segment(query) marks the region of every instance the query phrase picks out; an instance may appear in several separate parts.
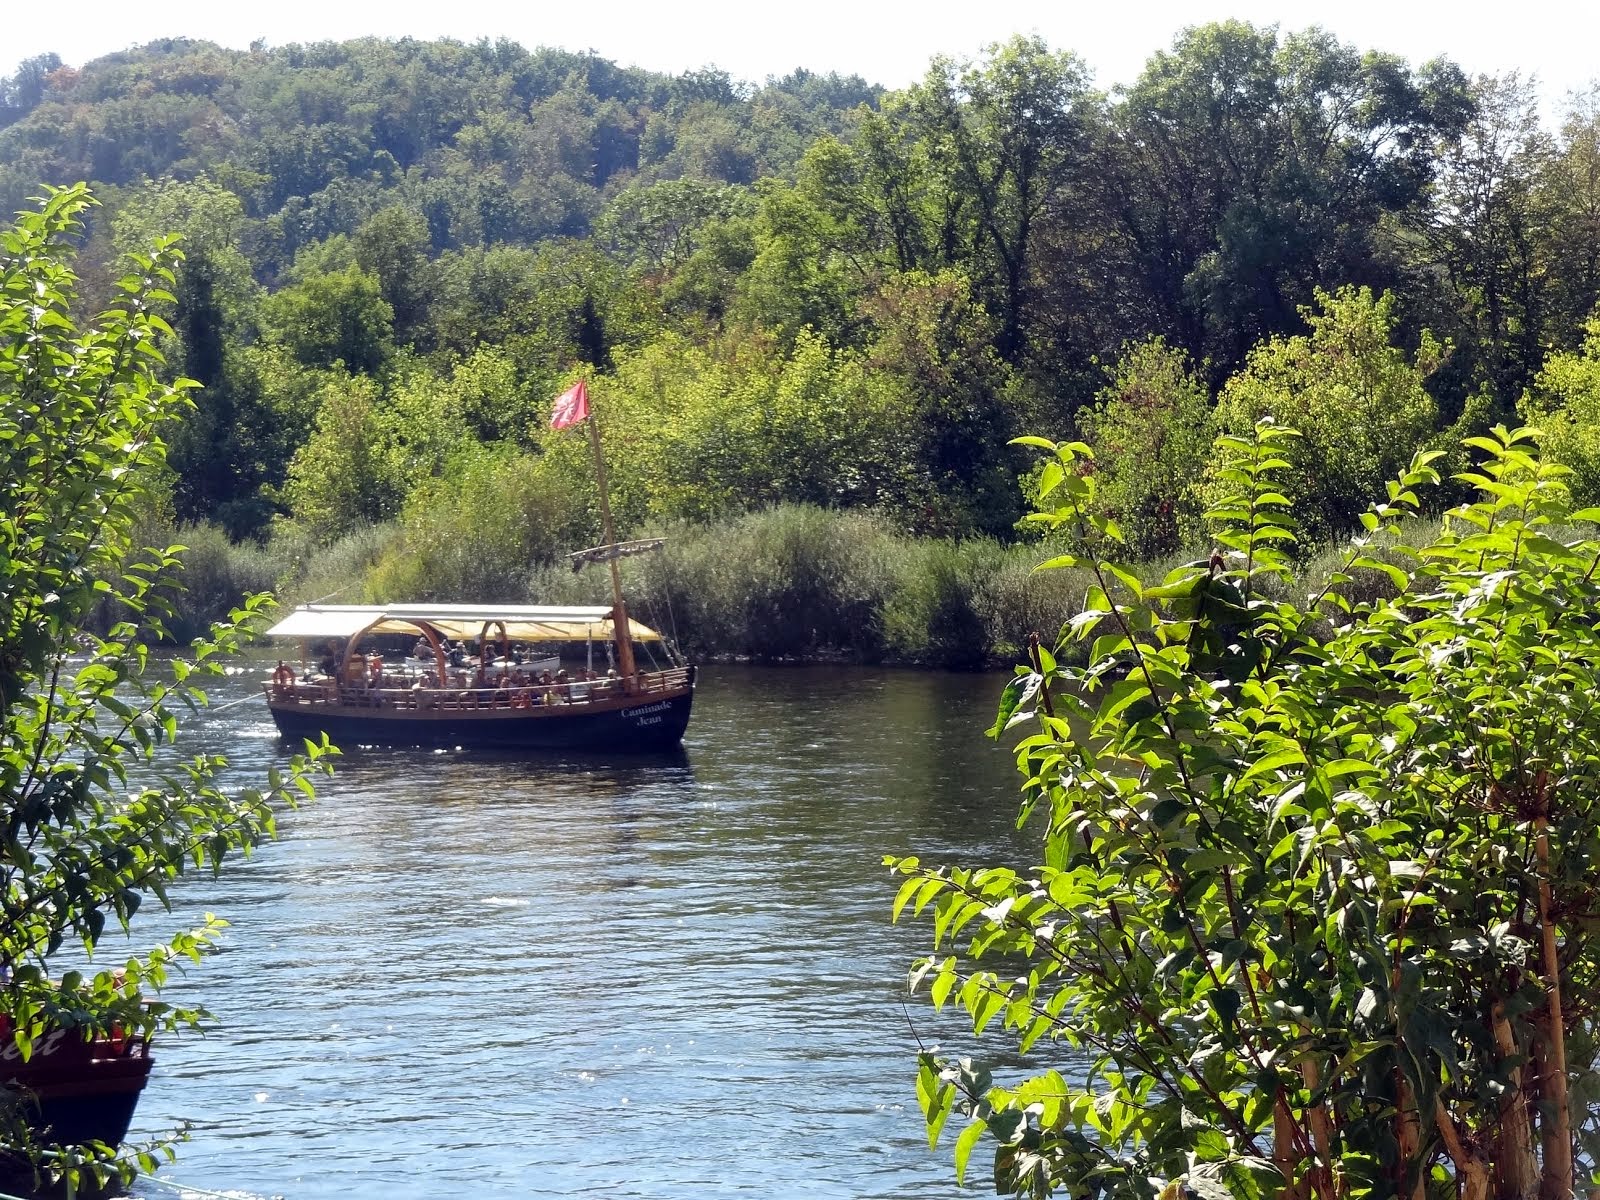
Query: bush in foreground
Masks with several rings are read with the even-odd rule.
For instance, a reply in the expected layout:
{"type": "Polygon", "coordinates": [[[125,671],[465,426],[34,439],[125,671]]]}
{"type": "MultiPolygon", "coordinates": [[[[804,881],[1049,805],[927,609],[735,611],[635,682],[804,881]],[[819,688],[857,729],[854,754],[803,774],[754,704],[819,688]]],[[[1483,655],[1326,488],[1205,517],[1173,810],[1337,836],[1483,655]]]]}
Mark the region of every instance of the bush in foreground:
{"type": "MultiPolygon", "coordinates": [[[[273,832],[275,808],[309,792],[309,764],[298,759],[260,788],[222,791],[219,755],[183,760],[172,751],[179,710],[205,702],[196,681],[218,671],[218,656],[237,644],[259,598],[158,672],[151,664],[145,630],[162,633],[179,562],[175,549],[141,551],[131,538],[142,491],[164,460],[160,434],[186,405],[182,390],[158,379],[156,337],[167,328],[152,308],[168,301],[175,251],[164,242],[151,257],[135,256],[116,288],[115,306],[80,332],[72,315],[76,281],[68,264],[90,199],[81,187],[58,190],[0,234],[0,933],[0,1014],[8,1023],[5,1048],[26,1059],[49,1034],[143,1037],[196,1024],[204,1014],[154,998],[173,967],[198,956],[223,924],[214,918],[147,949],[106,955],[84,969],[49,970],[70,946],[91,955],[151,897],[165,905],[169,883],[190,869],[216,869],[232,850],[247,850],[273,832]],[[103,604],[128,616],[99,637],[90,628],[103,604]]],[[[0,1088],[0,1170],[63,1181],[67,1192],[151,1168],[171,1139],[140,1147],[42,1146],[32,1099],[15,1088],[0,1088]]]]}
{"type": "Polygon", "coordinates": [[[1095,508],[1094,478],[1073,469],[1087,447],[1046,443],[1042,521],[1074,542],[1045,568],[1092,572],[1096,582],[1070,636],[1090,646],[1086,666],[1061,667],[1063,647],[1040,646],[1006,691],[993,733],[1021,728],[1022,817],[1042,830],[1041,864],[1029,870],[925,866],[913,858],[886,860],[904,879],[894,911],[932,917],[934,952],[913,969],[912,988],[967,1015],[975,1034],[998,1025],[1030,1056],[1036,1072],[1002,1082],[973,1062],[923,1054],[917,1086],[932,1141],[955,1112],[968,1121],[954,1148],[958,1176],[981,1141],[993,1146],[992,1181],[1002,1193],[1124,1198],[1188,1195],[1317,1200],[1351,1197],[1571,1198],[1580,1165],[1600,1162],[1594,997],[1600,993],[1600,624],[1600,539],[1567,531],[1597,512],[1571,512],[1564,469],[1542,462],[1527,431],[1470,440],[1484,464],[1463,478],[1479,499],[1450,512],[1429,544],[1406,556],[1400,526],[1436,474],[1421,455],[1370,511],[1326,590],[1299,605],[1282,599],[1292,501],[1273,481],[1289,467],[1290,432],[1267,423],[1227,440],[1216,556],[1148,587],[1117,561],[1120,531],[1095,508]],[[1357,570],[1389,576],[1394,592],[1352,605],[1342,590],[1357,570]]]}

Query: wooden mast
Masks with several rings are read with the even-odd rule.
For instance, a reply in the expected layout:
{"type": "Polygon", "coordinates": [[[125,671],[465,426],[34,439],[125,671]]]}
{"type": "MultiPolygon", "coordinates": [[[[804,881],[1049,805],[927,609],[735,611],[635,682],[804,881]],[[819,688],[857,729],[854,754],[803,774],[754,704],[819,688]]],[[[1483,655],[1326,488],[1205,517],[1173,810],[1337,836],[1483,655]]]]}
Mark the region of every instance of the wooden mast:
{"type": "Polygon", "coordinates": [[[609,564],[613,596],[613,626],[619,672],[622,676],[625,692],[632,693],[637,690],[636,668],[629,620],[620,584],[620,572],[615,549],[617,542],[609,501],[608,484],[599,431],[592,403],[586,418],[595,461],[606,546],[609,551],[609,564]]]}

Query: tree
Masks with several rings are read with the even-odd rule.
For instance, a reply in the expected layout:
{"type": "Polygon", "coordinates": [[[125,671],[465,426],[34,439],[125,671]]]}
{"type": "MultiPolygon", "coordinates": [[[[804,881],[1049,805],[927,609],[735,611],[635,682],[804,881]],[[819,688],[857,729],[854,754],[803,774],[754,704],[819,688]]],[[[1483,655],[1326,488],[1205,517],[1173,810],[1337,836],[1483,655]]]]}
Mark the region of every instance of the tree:
{"type": "Polygon", "coordinates": [[[906,514],[908,528],[920,534],[1005,536],[1022,514],[1015,484],[1019,464],[1005,446],[1018,422],[1012,375],[997,350],[998,324],[975,299],[970,281],[958,272],[948,271],[932,276],[917,272],[891,279],[863,305],[876,328],[866,361],[898,398],[898,410],[910,417],[911,432],[905,438],[912,482],[905,500],[921,499],[920,510],[906,514]]]}
{"type": "Polygon", "coordinates": [[[277,339],[290,348],[305,366],[330,367],[340,362],[352,373],[372,373],[383,367],[392,353],[393,308],[383,299],[380,280],[357,266],[338,272],[313,275],[271,297],[265,305],[265,320],[277,339]]]}
{"type": "MultiPolygon", "coordinates": [[[[174,963],[199,956],[222,925],[215,919],[142,952],[112,954],[116,964],[47,974],[47,967],[71,944],[93,953],[152,896],[165,906],[170,882],[192,868],[218,867],[230,851],[250,848],[274,831],[274,808],[310,791],[307,772],[327,750],[325,744],[270,778],[268,788],[222,791],[220,755],[183,761],[172,752],[178,710],[204,701],[195,680],[220,673],[219,656],[236,646],[264,605],[259,596],[159,673],[149,661],[149,636],[160,633],[170,594],[181,583],[181,548],[142,551],[130,539],[139,492],[164,459],[160,434],[185,406],[184,387],[161,382],[156,338],[167,330],[154,309],[171,298],[177,255],[169,240],[158,241],[153,254],[130,256],[112,309],[82,331],[74,321],[71,250],[91,201],[82,185],[54,191],[0,236],[0,729],[0,965],[0,1011],[10,1020],[10,1039],[25,1057],[49,1031],[145,1036],[197,1024],[202,1012],[153,1000],[174,963]],[[97,607],[111,602],[128,617],[100,637],[90,627],[97,607]]],[[[134,1148],[119,1156],[104,1146],[74,1147],[48,1158],[28,1129],[28,1098],[8,1092],[0,1097],[0,1148],[74,1187],[107,1174],[127,1180],[156,1147],[134,1148]]]]}
{"type": "Polygon", "coordinates": [[[271,461],[273,414],[263,410],[261,397],[239,357],[239,346],[253,335],[262,292],[240,247],[245,219],[240,197],[205,178],[188,181],[164,180],[129,191],[113,218],[114,242],[123,252],[148,243],[165,231],[182,236],[185,257],[176,274],[173,344],[166,349],[176,373],[197,382],[191,415],[169,433],[168,459],[173,471],[175,516],[183,522],[219,519],[235,534],[258,531],[264,519],[259,490],[274,479],[281,480],[281,464],[271,461]]]}
{"type": "Polygon", "coordinates": [[[1572,472],[1567,483],[1579,504],[1600,504],[1600,313],[1587,322],[1587,337],[1580,351],[1551,355],[1518,406],[1519,414],[1539,427],[1543,433],[1541,444],[1549,458],[1572,472]]]}
{"type": "Polygon", "coordinates": [[[396,515],[406,490],[406,478],[384,410],[381,391],[369,377],[332,379],[319,391],[314,431],[294,455],[288,469],[287,495],[294,517],[322,536],[332,537],[396,515]]]}
{"type": "Polygon", "coordinates": [[[1426,334],[1414,359],[1393,345],[1396,301],[1391,293],[1375,299],[1369,290],[1346,289],[1333,294],[1317,293],[1317,308],[1306,310],[1309,335],[1272,339],[1252,350],[1242,371],[1226,383],[1216,409],[1219,429],[1240,436],[1265,415],[1302,433],[1286,451],[1294,461],[1296,516],[1311,539],[1343,534],[1436,430],[1437,408],[1423,384],[1440,359],[1440,347],[1426,334]]]}
{"type": "Polygon", "coordinates": [[[1180,34],[1170,52],[1157,53],[1112,112],[1112,132],[1094,166],[1104,224],[1117,233],[1117,257],[1126,254],[1154,327],[1222,378],[1237,368],[1251,345],[1267,335],[1293,332],[1315,289],[1357,284],[1381,288],[1398,282],[1398,267],[1384,234],[1388,218],[1418,216],[1435,168],[1434,146],[1460,130],[1471,109],[1462,72],[1444,61],[1413,71],[1393,55],[1361,54],[1317,28],[1281,37],[1276,31],[1230,20],[1191,28],[1180,34]]]}
{"type": "Polygon", "coordinates": [[[1209,396],[1184,354],[1155,339],[1130,346],[1117,364],[1109,384],[1098,394],[1099,405],[1078,414],[1083,436],[1093,449],[1101,512],[1119,523],[1131,555],[1143,562],[1186,549],[1198,551],[1206,469],[1211,450],[1212,426],[1209,396]]]}
{"type": "Polygon", "coordinates": [[[434,283],[434,268],[429,258],[431,247],[426,221],[414,210],[398,205],[381,210],[366,220],[354,235],[355,258],[360,267],[378,280],[379,294],[392,311],[393,333],[398,342],[409,343],[427,335],[426,318],[434,283]]]}
{"type": "Polygon", "coordinates": [[[946,177],[946,193],[964,197],[971,230],[967,237],[980,297],[1000,321],[996,344],[1001,359],[1014,364],[1024,350],[1037,225],[1047,205],[1058,200],[1062,188],[1082,165],[1083,109],[1087,104],[1087,68],[1073,55],[1050,51],[1041,39],[1018,37],[991,47],[984,63],[960,68],[952,60],[937,58],[923,81],[906,97],[910,121],[927,144],[930,163],[946,177]]]}
{"type": "Polygon", "coordinates": [[[966,1014],[975,1033],[1003,1027],[1035,1064],[1002,1080],[972,1062],[923,1053],[916,1087],[933,1140],[955,1111],[970,1119],[954,1148],[959,1176],[981,1140],[994,1144],[993,1181],[998,1192],[1130,1200],[1193,1195],[1283,1200],[1569,1198],[1600,1147],[1596,1115],[1597,857],[1600,853],[1600,632],[1594,625],[1600,541],[1566,530],[1573,513],[1560,469],[1541,461],[1527,431],[1474,439],[1476,500],[1450,512],[1438,537],[1405,566],[1383,561],[1436,473],[1421,454],[1369,511],[1326,591],[1302,604],[1266,598],[1287,580],[1295,527],[1281,482],[1293,431],[1268,422],[1225,442],[1216,557],[1147,587],[1125,565],[1113,525],[1096,513],[1095,475],[1078,470],[1087,447],[1046,443],[1040,520],[1069,546],[1044,566],[1092,573],[1087,609],[1063,636],[1091,646],[1085,667],[1064,667],[1068,646],[1039,646],[1006,690],[992,734],[1018,728],[1023,813],[1043,839],[1038,868],[926,866],[913,858],[885,860],[905,877],[894,911],[933,917],[933,954],[912,969],[912,987],[966,1014]],[[1359,567],[1390,572],[1399,596],[1351,607],[1339,590],[1359,567]]]}
{"type": "Polygon", "coordinates": [[[52,52],[29,57],[21,62],[14,77],[0,78],[0,129],[24,118],[40,104],[44,97],[50,75],[64,66],[58,54],[52,52]]]}
{"type": "Polygon", "coordinates": [[[1551,339],[1557,345],[1568,345],[1600,301],[1600,83],[1570,97],[1555,150],[1540,184],[1543,193],[1541,210],[1550,213],[1550,271],[1551,339]]]}
{"type": "Polygon", "coordinates": [[[1547,322],[1548,214],[1542,210],[1550,197],[1538,185],[1550,166],[1554,147],[1539,122],[1537,93],[1530,82],[1513,73],[1499,77],[1478,77],[1472,90],[1477,110],[1464,130],[1444,147],[1436,198],[1429,215],[1429,256],[1449,281],[1450,295],[1440,327],[1468,350],[1460,360],[1479,374],[1467,384],[1486,383],[1501,406],[1509,408],[1538,369],[1547,322]]]}

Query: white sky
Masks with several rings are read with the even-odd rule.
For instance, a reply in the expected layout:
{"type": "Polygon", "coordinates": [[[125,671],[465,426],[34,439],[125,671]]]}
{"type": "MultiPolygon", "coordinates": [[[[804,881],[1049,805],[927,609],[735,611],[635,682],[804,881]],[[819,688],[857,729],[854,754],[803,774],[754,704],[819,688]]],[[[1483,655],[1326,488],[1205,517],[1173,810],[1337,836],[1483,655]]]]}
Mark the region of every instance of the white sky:
{"type": "Polygon", "coordinates": [[[471,39],[505,36],[524,45],[590,49],[626,64],[670,73],[714,63],[739,78],[757,81],[802,66],[818,72],[837,70],[897,88],[917,77],[935,52],[966,56],[1015,32],[1040,33],[1055,47],[1075,50],[1096,70],[1101,86],[1132,81],[1150,52],[1165,47],[1183,26],[1229,16],[1294,29],[1318,23],[1359,48],[1396,52],[1416,63],[1445,53],[1471,73],[1516,70],[1539,76],[1548,105],[1600,76],[1600,3],[1595,0],[1519,0],[1491,5],[1481,0],[1345,0],[1317,3],[1265,0],[925,0],[556,0],[263,0],[161,0],[148,5],[125,0],[69,0],[58,7],[45,3],[11,4],[0,30],[0,74],[10,74],[24,57],[53,50],[71,65],[159,37],[187,35],[242,49],[258,37],[273,45],[369,35],[471,39]]]}

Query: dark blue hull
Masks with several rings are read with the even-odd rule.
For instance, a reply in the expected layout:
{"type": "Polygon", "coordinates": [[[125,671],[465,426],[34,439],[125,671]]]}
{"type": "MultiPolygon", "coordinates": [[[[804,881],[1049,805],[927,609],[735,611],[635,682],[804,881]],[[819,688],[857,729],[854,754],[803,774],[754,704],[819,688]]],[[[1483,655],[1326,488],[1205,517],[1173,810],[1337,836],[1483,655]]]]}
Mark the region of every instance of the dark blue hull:
{"type": "Polygon", "coordinates": [[[273,701],[268,703],[278,729],[286,738],[317,738],[324,732],[335,745],[376,745],[482,748],[545,751],[575,750],[622,754],[659,753],[679,746],[689,721],[693,698],[693,687],[670,694],[651,693],[613,702],[549,707],[487,709],[474,711],[403,710],[273,701]]]}

